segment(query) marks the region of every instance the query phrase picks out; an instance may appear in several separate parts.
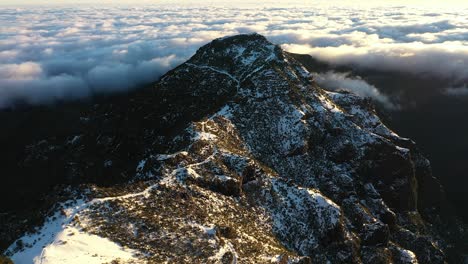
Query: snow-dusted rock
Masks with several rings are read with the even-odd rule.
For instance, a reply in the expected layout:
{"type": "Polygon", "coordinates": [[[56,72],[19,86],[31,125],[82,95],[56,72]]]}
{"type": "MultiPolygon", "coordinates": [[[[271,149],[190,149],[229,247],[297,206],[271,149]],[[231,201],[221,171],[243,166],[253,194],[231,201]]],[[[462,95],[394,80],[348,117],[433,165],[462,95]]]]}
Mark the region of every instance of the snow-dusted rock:
{"type": "MultiPolygon", "coordinates": [[[[52,254],[57,247],[54,243],[58,238],[73,245],[78,242],[62,233],[71,228],[90,241],[97,237],[118,243],[111,247],[122,254],[121,261],[145,261],[149,263],[308,263],[394,263],[440,263],[444,261],[443,249],[437,241],[443,236],[434,236],[419,216],[418,198],[425,187],[417,181],[429,182],[435,187],[429,167],[410,140],[399,137],[382,123],[369,101],[351,94],[324,91],[313,81],[309,72],[293,57],[257,34],[250,34],[217,39],[201,48],[190,60],[164,75],[152,88],[139,91],[127,106],[127,115],[111,116],[102,124],[125,122],[138,125],[137,135],[123,142],[137,149],[133,152],[135,176],[122,187],[93,188],[85,205],[75,210],[73,219],[60,225],[61,232],[41,228],[37,236],[47,236],[55,239],[39,242],[31,241],[26,248],[10,247],[6,253],[16,260],[28,255],[32,261],[42,256],[51,261],[57,257],[52,254]],[[29,252],[41,245],[46,247],[35,255],[29,252]]],[[[89,135],[69,136],[68,145],[87,140],[89,135]]],[[[107,165],[119,168],[122,158],[107,165]]],[[[435,199],[422,206],[438,204],[435,199]]],[[[79,166],[85,161],[75,161],[79,166]]]]}

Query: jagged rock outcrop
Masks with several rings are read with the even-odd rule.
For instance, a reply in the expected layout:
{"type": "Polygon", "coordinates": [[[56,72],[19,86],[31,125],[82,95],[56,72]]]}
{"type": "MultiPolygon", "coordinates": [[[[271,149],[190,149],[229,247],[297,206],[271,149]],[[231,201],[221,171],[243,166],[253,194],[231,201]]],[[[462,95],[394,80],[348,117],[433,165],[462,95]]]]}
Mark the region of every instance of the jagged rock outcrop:
{"type": "MultiPolygon", "coordinates": [[[[66,227],[49,235],[45,227],[37,233],[22,238],[22,248],[13,245],[5,252],[14,259],[43,243],[42,257],[50,257],[46,246],[57,239],[57,233],[72,227],[80,232],[102,236],[133,250],[135,256],[128,262],[222,263],[445,263],[445,250],[450,244],[421,217],[420,212],[431,210],[434,216],[443,200],[440,187],[431,174],[429,162],[420,154],[412,141],[398,136],[382,123],[369,100],[347,93],[328,92],[318,87],[307,70],[293,57],[258,34],[250,34],[217,39],[199,49],[191,59],[166,74],[152,88],[139,91],[123,109],[100,106],[83,117],[86,129],[96,122],[107,128],[106,133],[97,137],[92,133],[68,136],[66,143],[69,147],[65,171],[74,177],[86,171],[86,161],[78,159],[77,155],[95,141],[106,146],[121,146],[117,142],[132,146],[128,163],[119,153],[103,157],[103,170],[131,174],[131,166],[135,167],[135,176],[125,176],[130,181],[118,187],[84,187],[86,198],[65,203],[61,212],[46,221],[46,225],[57,222],[66,227]],[[113,133],[105,124],[136,125],[138,129],[131,128],[113,133]],[[434,197],[426,192],[437,193],[434,197]],[[124,114],[113,115],[117,111],[124,114]]],[[[40,144],[33,150],[47,157],[40,144]]],[[[53,144],[65,144],[59,140],[53,144]]]]}

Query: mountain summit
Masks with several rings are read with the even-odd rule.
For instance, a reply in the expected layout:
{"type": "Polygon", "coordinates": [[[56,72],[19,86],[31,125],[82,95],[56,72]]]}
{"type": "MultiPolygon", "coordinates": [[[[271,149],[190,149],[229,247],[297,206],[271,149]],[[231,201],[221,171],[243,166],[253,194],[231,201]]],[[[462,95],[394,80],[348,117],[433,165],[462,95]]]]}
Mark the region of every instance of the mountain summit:
{"type": "Polygon", "coordinates": [[[452,242],[445,232],[442,211],[445,205],[441,187],[431,173],[429,161],[423,157],[411,140],[400,137],[382,123],[369,100],[351,94],[325,91],[315,83],[310,73],[292,56],[256,33],[217,39],[199,49],[191,59],[166,74],[152,86],[111,104],[98,104],[82,114],[76,132],[51,139],[41,140],[29,146],[26,160],[32,165],[53,156],[60,157],[57,170],[75,182],[86,183],[71,188],[70,195],[41,226],[26,234],[10,246],[4,253],[19,263],[65,263],[81,258],[83,262],[158,263],[444,263],[452,242]],[[90,184],[89,177],[101,178],[90,184]]]}

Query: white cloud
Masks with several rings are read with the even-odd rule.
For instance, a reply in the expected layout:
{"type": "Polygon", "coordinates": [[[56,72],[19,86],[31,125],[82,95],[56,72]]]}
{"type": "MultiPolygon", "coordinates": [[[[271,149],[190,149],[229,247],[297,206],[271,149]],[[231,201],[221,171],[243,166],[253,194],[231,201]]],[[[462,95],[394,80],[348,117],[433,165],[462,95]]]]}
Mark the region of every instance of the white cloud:
{"type": "Polygon", "coordinates": [[[353,65],[364,68],[406,72],[416,74],[426,74],[456,82],[468,82],[468,46],[464,46],[463,42],[446,42],[434,44],[426,44],[419,42],[413,42],[409,43],[373,43],[363,47],[359,47],[354,45],[344,45],[336,47],[314,47],[307,44],[285,44],[283,47],[292,52],[303,53],[307,53],[322,60],[341,65],[353,65]]]}
{"type": "Polygon", "coordinates": [[[15,80],[29,80],[34,79],[39,77],[43,74],[41,66],[37,63],[31,62],[26,62],[19,64],[0,64],[0,78],[4,79],[15,80]]]}
{"type": "Polygon", "coordinates": [[[464,86],[462,87],[454,87],[446,88],[445,90],[445,94],[451,96],[464,96],[462,97],[468,96],[468,87],[464,86]]]}
{"type": "Polygon", "coordinates": [[[136,87],[144,83],[157,80],[162,74],[190,57],[199,47],[217,37],[255,31],[266,36],[272,41],[293,52],[308,53],[323,60],[337,64],[352,64],[358,67],[386,70],[397,70],[440,77],[463,84],[468,81],[468,10],[454,6],[454,10],[419,6],[409,7],[374,2],[371,7],[362,4],[357,6],[320,1],[312,5],[304,2],[265,2],[253,4],[246,1],[235,0],[223,3],[170,4],[148,5],[123,5],[62,7],[0,7],[0,97],[0,108],[15,100],[25,100],[32,103],[47,102],[66,97],[82,97],[97,92],[108,92],[136,87]]]}
{"type": "Polygon", "coordinates": [[[331,90],[343,90],[351,92],[362,97],[368,97],[373,99],[383,104],[386,108],[394,110],[398,108],[387,96],[380,93],[378,89],[374,86],[369,84],[358,76],[356,77],[350,77],[350,73],[338,73],[330,71],[328,72],[314,75],[316,82],[324,88],[331,90]]]}

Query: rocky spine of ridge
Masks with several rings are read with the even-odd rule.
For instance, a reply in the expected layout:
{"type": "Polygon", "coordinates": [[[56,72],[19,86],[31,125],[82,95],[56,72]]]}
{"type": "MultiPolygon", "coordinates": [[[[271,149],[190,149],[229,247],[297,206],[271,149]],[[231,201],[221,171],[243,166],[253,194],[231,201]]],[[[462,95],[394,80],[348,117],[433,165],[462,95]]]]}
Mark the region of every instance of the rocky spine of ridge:
{"type": "MultiPolygon", "coordinates": [[[[442,219],[443,193],[437,180],[432,176],[429,161],[423,157],[411,140],[399,137],[382,123],[369,100],[347,93],[328,92],[318,87],[308,71],[292,56],[256,33],[217,39],[199,49],[191,59],[166,74],[151,88],[140,91],[123,104],[98,105],[81,118],[83,132],[48,141],[46,147],[40,142],[30,148],[29,161],[47,157],[51,150],[61,149],[64,165],[60,168],[69,177],[76,178],[91,171],[99,175],[123,175],[127,182],[116,187],[83,186],[85,198],[61,204],[61,214],[47,219],[45,223],[57,221],[85,232],[105,237],[137,252],[138,261],[152,263],[164,262],[185,263],[207,262],[226,263],[445,263],[451,243],[444,232],[428,220],[442,219]],[[96,148],[101,155],[98,163],[85,156],[96,148]]],[[[14,243],[5,253],[14,259],[36,243],[38,236],[53,243],[55,239],[39,228],[37,234],[23,237],[21,247],[14,243]]],[[[465,232],[461,226],[457,226],[459,233],[465,232]]]]}

